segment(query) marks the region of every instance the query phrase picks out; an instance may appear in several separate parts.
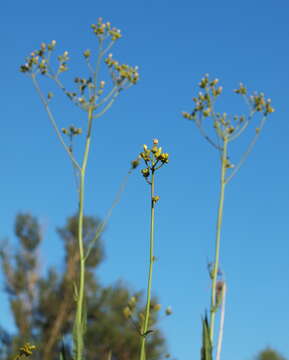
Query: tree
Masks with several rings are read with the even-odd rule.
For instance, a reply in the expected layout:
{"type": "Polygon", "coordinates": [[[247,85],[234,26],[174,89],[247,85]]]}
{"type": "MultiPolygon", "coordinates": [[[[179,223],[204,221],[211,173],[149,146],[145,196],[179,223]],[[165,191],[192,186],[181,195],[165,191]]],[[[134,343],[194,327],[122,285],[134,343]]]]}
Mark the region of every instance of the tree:
{"type": "MultiPolygon", "coordinates": [[[[12,253],[7,244],[2,249],[1,253],[2,267],[5,279],[5,290],[9,298],[10,305],[17,329],[17,334],[13,336],[0,328],[0,341],[2,345],[2,358],[11,358],[24,342],[34,342],[39,350],[34,354],[37,359],[47,360],[59,358],[59,352],[62,347],[71,357],[71,330],[73,326],[75,307],[74,292],[77,287],[79,255],[76,244],[78,224],[77,216],[68,217],[65,227],[56,230],[63,243],[65,252],[64,259],[63,272],[57,271],[54,267],[49,267],[46,275],[41,275],[39,269],[39,246],[42,240],[41,229],[37,219],[29,214],[20,214],[16,216],[15,229],[15,234],[19,242],[18,248],[12,253]]],[[[91,249],[86,268],[86,300],[87,324],[85,354],[86,359],[99,359],[125,360],[137,358],[139,351],[142,315],[144,309],[142,293],[131,294],[128,288],[121,282],[109,287],[103,287],[96,278],[94,272],[103,259],[104,252],[101,240],[99,237],[91,249]]],[[[151,326],[154,330],[148,338],[148,360],[158,360],[164,353],[164,339],[161,333],[155,329],[157,318],[157,311],[153,311],[151,326]]],[[[99,222],[95,217],[85,216],[83,229],[85,248],[91,241],[99,222]]],[[[159,306],[154,298],[151,308],[158,310],[159,306]]]]}
{"type": "Polygon", "coordinates": [[[256,360],[286,360],[286,358],[285,358],[275,350],[269,347],[268,347],[263,350],[256,356],[256,360]]]}

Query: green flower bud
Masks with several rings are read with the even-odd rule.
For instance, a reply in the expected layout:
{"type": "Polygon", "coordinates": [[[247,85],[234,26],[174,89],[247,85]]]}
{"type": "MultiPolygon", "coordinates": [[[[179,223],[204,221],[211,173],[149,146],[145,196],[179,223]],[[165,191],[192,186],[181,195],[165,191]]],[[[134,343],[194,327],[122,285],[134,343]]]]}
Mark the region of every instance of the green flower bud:
{"type": "Polygon", "coordinates": [[[235,93],[243,95],[247,94],[247,90],[241,82],[240,85],[239,89],[234,90],[235,93]]]}
{"type": "Polygon", "coordinates": [[[232,134],[234,131],[235,130],[233,126],[230,126],[226,129],[229,134],[232,134]]]}
{"type": "Polygon", "coordinates": [[[206,117],[210,115],[211,111],[211,110],[212,109],[208,108],[203,111],[203,115],[206,117]]]}
{"type": "Polygon", "coordinates": [[[56,44],[56,41],[54,40],[52,40],[50,44],[47,45],[47,49],[50,51],[52,51],[54,48],[56,44]]]}
{"type": "Polygon", "coordinates": [[[172,309],[170,306],[166,308],[165,313],[167,316],[171,315],[172,313],[172,309]]]}
{"type": "Polygon", "coordinates": [[[150,175],[150,172],[148,168],[143,169],[141,171],[142,175],[146,178],[150,175]]]}
{"type": "Polygon", "coordinates": [[[158,147],[157,146],[153,146],[151,150],[153,154],[157,153],[158,151],[158,147]]]}
{"type": "Polygon", "coordinates": [[[156,203],[159,201],[160,197],[158,196],[153,196],[152,199],[153,202],[156,203]]]}
{"type": "Polygon", "coordinates": [[[91,56],[91,52],[88,48],[87,50],[85,50],[83,54],[85,58],[89,58],[91,56]]]}
{"type": "Polygon", "coordinates": [[[68,70],[68,68],[65,63],[64,63],[60,65],[59,68],[59,72],[64,72],[68,70]]]}
{"type": "Polygon", "coordinates": [[[134,306],[136,304],[137,300],[135,296],[132,296],[130,299],[128,304],[131,306],[134,306]]]}
{"type": "Polygon", "coordinates": [[[128,306],[126,306],[123,310],[123,314],[127,320],[128,319],[131,318],[132,314],[132,312],[128,306]]]}
{"type": "Polygon", "coordinates": [[[193,120],[193,115],[188,113],[189,112],[182,112],[182,116],[186,119],[191,120],[193,120]]]}
{"type": "Polygon", "coordinates": [[[161,304],[156,304],[154,305],[153,306],[153,310],[155,311],[159,311],[161,308],[161,304]]]}
{"type": "Polygon", "coordinates": [[[159,160],[164,163],[168,163],[169,159],[168,161],[169,155],[168,153],[163,153],[159,156],[159,160]]]}
{"type": "Polygon", "coordinates": [[[134,169],[138,167],[139,163],[140,163],[139,158],[136,159],[131,162],[131,168],[134,169]]]}

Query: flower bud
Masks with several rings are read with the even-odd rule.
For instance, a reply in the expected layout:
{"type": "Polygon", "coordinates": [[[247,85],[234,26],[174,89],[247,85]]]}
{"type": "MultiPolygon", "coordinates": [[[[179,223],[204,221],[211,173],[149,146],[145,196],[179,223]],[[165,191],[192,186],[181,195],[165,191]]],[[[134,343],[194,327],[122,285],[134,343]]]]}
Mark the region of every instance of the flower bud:
{"type": "Polygon", "coordinates": [[[132,314],[132,312],[128,306],[126,306],[123,310],[123,314],[127,320],[128,319],[131,318],[132,314]]]}
{"type": "Polygon", "coordinates": [[[168,306],[165,311],[165,314],[168,316],[172,314],[172,308],[169,306],[168,306]]]}
{"type": "Polygon", "coordinates": [[[86,59],[90,57],[91,56],[91,52],[88,48],[87,50],[85,50],[83,54],[86,59]]]}
{"type": "Polygon", "coordinates": [[[143,169],[141,171],[142,175],[146,178],[150,175],[150,172],[148,168],[143,169]]]}
{"type": "Polygon", "coordinates": [[[137,167],[139,164],[140,163],[139,158],[134,160],[131,162],[131,168],[133,169],[137,168],[137,167]]]}
{"type": "Polygon", "coordinates": [[[153,154],[157,153],[158,149],[158,147],[157,146],[153,146],[151,150],[153,154]]]}
{"type": "Polygon", "coordinates": [[[158,311],[161,309],[161,304],[156,304],[153,306],[153,310],[158,311]]]}

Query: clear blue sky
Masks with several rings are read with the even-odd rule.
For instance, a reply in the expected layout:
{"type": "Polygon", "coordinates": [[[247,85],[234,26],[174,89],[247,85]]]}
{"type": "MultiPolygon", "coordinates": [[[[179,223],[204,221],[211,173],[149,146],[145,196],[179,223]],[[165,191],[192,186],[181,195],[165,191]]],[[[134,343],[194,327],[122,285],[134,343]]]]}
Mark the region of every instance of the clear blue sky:
{"type": "MultiPolygon", "coordinates": [[[[25,57],[43,41],[57,40],[59,52],[69,50],[72,60],[71,73],[86,76],[86,68],[80,53],[87,48],[94,49],[96,42],[89,27],[100,16],[122,30],[123,37],[112,51],[120,61],[139,66],[141,79],[137,85],[121,95],[109,113],[94,126],[93,149],[89,162],[86,204],[87,214],[104,216],[131,161],[139,152],[143,143],[149,143],[153,137],[159,138],[161,144],[171,157],[169,165],[161,171],[157,180],[157,191],[161,198],[157,208],[156,254],[158,261],[155,266],[154,289],[164,307],[171,305],[174,311],[173,317],[162,319],[161,326],[167,339],[170,353],[179,360],[198,359],[200,348],[201,316],[209,304],[210,284],[206,268],[207,259],[212,258],[216,215],[219,166],[216,153],[200,135],[194,125],[181,117],[181,111],[191,109],[193,92],[204,73],[219,78],[224,88],[224,99],[219,110],[229,112],[245,112],[245,107],[231,91],[242,81],[252,91],[262,91],[271,98],[276,111],[269,120],[251,156],[227,189],[221,250],[221,262],[228,284],[227,309],[224,333],[223,360],[250,360],[260,350],[269,344],[289,358],[288,326],[289,320],[289,247],[288,234],[289,166],[288,155],[289,111],[288,107],[289,81],[289,1],[194,1],[190,0],[168,1],[87,1],[56,1],[42,2],[32,0],[19,2],[5,1],[1,6],[0,25],[2,54],[0,58],[1,86],[1,200],[0,225],[2,238],[7,236],[13,239],[13,222],[18,211],[28,211],[39,217],[44,229],[45,237],[41,253],[42,271],[49,265],[60,266],[63,252],[53,229],[64,224],[66,217],[75,213],[77,202],[70,163],[53,132],[45,112],[28,78],[17,72],[25,57]]],[[[106,258],[97,273],[98,278],[106,285],[122,279],[134,290],[144,288],[146,284],[149,216],[148,187],[139,174],[134,173],[104,235],[106,258]]],[[[56,116],[61,126],[73,122],[77,127],[84,123],[83,114],[61,96],[55,103],[56,116]]],[[[5,295],[1,289],[1,324],[13,328],[5,295]]],[[[241,141],[235,144],[238,152],[245,143],[241,141]]]]}

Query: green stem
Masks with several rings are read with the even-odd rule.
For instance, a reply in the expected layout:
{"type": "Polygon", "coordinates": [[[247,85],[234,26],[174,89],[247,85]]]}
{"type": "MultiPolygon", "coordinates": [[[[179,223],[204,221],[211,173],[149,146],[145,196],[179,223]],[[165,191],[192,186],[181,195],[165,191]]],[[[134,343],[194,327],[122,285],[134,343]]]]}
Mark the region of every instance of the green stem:
{"type": "Polygon", "coordinates": [[[94,90],[94,96],[96,95],[97,85],[97,80],[99,73],[100,66],[101,60],[103,56],[103,52],[102,48],[103,46],[103,42],[101,39],[99,45],[99,50],[96,62],[96,64],[93,78],[94,90]]]}
{"type": "Polygon", "coordinates": [[[257,132],[256,133],[248,147],[244,154],[242,156],[239,162],[231,173],[227,178],[225,181],[226,185],[234,177],[241,167],[246,160],[249,155],[253,149],[260,135],[260,133],[264,126],[267,119],[265,115],[261,120],[259,126],[259,131],[257,132]]]}
{"type": "Polygon", "coordinates": [[[33,84],[37,92],[38,93],[47,113],[50,121],[60,141],[71,160],[74,166],[80,171],[80,167],[78,163],[69,149],[65,142],[57,125],[53,115],[45,98],[35,77],[33,74],[31,76],[33,84]]]}
{"type": "Polygon", "coordinates": [[[223,213],[224,198],[225,192],[225,179],[227,160],[227,152],[228,138],[225,136],[223,140],[223,146],[221,162],[221,182],[219,202],[216,231],[215,257],[215,260],[213,265],[212,280],[211,300],[210,319],[210,338],[213,347],[214,328],[215,324],[216,306],[216,286],[219,266],[220,248],[220,243],[223,213]]]}
{"type": "Polygon", "coordinates": [[[85,261],[88,258],[94,245],[98,239],[105,228],[112,214],[114,209],[120,201],[123,193],[126,187],[128,182],[129,176],[131,173],[131,169],[126,176],[121,184],[113,202],[102,222],[100,222],[96,229],[95,235],[94,236],[90,243],[88,244],[86,253],[85,257],[85,261]]]}
{"type": "Polygon", "coordinates": [[[117,92],[113,95],[111,99],[101,111],[95,115],[94,116],[93,118],[95,119],[100,117],[106,113],[112,105],[114,102],[116,98],[119,94],[119,91],[117,92]]]}
{"type": "Polygon", "coordinates": [[[79,199],[78,227],[78,241],[80,261],[79,285],[77,302],[76,317],[76,342],[75,346],[76,350],[76,360],[81,360],[83,355],[83,350],[84,346],[83,339],[83,313],[84,307],[85,273],[85,260],[83,238],[83,229],[84,207],[84,198],[85,180],[85,176],[91,140],[91,133],[93,114],[93,107],[90,107],[88,113],[88,127],[85,146],[85,150],[82,164],[80,172],[79,199]]]}
{"type": "Polygon", "coordinates": [[[147,298],[145,315],[144,324],[142,327],[142,334],[141,345],[140,360],[145,360],[146,358],[145,352],[146,338],[149,325],[150,308],[151,302],[152,275],[153,270],[154,256],[154,217],[155,201],[153,200],[154,194],[154,170],[152,170],[151,183],[151,211],[150,234],[150,251],[149,272],[147,290],[147,298]]]}

